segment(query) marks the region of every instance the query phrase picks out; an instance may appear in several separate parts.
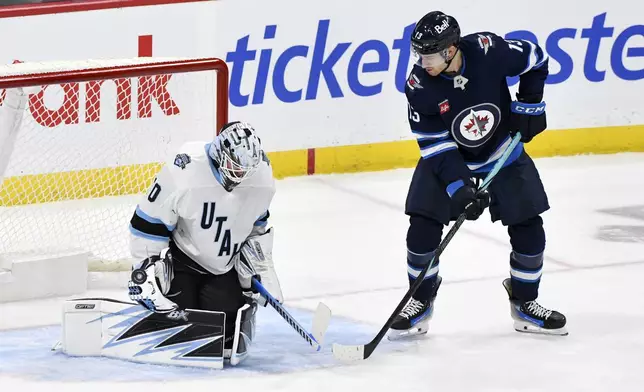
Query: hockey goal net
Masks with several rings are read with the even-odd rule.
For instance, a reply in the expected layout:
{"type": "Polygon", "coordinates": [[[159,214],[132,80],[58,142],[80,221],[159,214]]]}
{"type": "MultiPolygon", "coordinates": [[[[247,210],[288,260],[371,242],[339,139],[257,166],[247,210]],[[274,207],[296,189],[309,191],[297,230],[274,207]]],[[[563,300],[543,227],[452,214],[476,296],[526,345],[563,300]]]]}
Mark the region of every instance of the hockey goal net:
{"type": "Polygon", "coordinates": [[[23,254],[46,255],[76,249],[90,253],[89,269],[95,271],[126,270],[130,268],[128,224],[140,194],[146,190],[160,166],[183,143],[190,140],[210,140],[227,120],[227,89],[228,71],[224,61],[217,59],[171,59],[137,58],[133,59],[40,63],[17,63],[0,67],[0,223],[0,255],[23,254]]]}

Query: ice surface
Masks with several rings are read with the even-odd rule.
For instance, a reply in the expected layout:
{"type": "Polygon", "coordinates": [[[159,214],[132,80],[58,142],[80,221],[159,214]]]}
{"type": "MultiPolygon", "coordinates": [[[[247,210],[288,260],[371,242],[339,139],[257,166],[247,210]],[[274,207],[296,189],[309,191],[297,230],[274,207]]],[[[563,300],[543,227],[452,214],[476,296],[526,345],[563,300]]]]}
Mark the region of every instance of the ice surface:
{"type": "MultiPolygon", "coordinates": [[[[216,371],[134,364],[104,359],[71,359],[48,351],[58,332],[58,323],[61,298],[0,305],[0,349],[0,392],[39,387],[49,391],[114,391],[120,388],[159,391],[193,390],[330,391],[359,390],[504,391],[642,391],[644,383],[644,181],[644,154],[622,154],[607,156],[584,156],[536,160],[550,198],[551,210],[543,215],[548,239],[539,301],[545,306],[562,311],[568,318],[569,337],[549,337],[521,334],[513,331],[507,298],[500,281],[509,275],[509,245],[505,227],[490,223],[487,214],[476,222],[466,222],[440,259],[443,280],[428,336],[409,342],[384,342],[367,361],[356,364],[337,363],[330,355],[331,342],[355,344],[369,341],[406,291],[405,240],[408,219],[402,212],[412,169],[370,173],[292,178],[279,181],[270,219],[276,230],[274,255],[288,309],[307,326],[318,300],[329,304],[334,314],[324,352],[315,354],[271,309],[263,309],[259,316],[257,345],[252,357],[241,368],[216,371]]],[[[124,296],[123,292],[100,292],[99,295],[124,296]]]]}

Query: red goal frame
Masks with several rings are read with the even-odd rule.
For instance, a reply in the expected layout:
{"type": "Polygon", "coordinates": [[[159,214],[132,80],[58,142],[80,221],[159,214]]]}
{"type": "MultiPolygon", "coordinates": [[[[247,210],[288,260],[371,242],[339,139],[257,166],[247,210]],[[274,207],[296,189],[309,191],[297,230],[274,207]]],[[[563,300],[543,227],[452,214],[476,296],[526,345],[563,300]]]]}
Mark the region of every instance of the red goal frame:
{"type": "Polygon", "coordinates": [[[103,67],[55,72],[33,73],[5,76],[0,76],[0,90],[19,87],[28,87],[93,81],[123,78],[129,78],[167,74],[207,71],[216,71],[216,127],[217,133],[228,121],[228,66],[223,60],[216,58],[193,59],[170,61],[156,61],[152,58],[152,62],[143,64],[103,67]]]}
{"type": "MultiPolygon", "coordinates": [[[[192,72],[212,70],[216,71],[217,95],[217,122],[216,126],[217,132],[228,122],[228,81],[229,73],[227,65],[223,60],[216,58],[202,58],[146,64],[99,68],[62,72],[57,72],[5,77],[0,77],[0,89],[78,82],[166,74],[185,72],[192,72]]],[[[69,0],[46,3],[33,3],[20,5],[0,6],[0,18],[25,17],[39,15],[88,11],[120,8],[214,1],[218,0],[69,0]]]]}

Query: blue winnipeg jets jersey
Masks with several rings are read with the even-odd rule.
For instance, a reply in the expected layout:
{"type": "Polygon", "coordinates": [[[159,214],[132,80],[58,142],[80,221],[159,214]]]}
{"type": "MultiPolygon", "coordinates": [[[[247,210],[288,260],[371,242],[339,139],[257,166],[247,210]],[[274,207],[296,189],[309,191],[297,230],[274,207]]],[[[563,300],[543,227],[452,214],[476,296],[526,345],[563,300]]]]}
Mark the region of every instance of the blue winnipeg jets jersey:
{"type": "MultiPolygon", "coordinates": [[[[412,131],[417,138],[422,158],[430,160],[435,173],[446,185],[458,180],[470,178],[472,172],[488,172],[510,143],[508,123],[512,98],[505,77],[520,76],[519,95],[534,97],[540,102],[548,69],[548,58],[544,51],[532,42],[521,40],[506,40],[492,33],[483,32],[464,36],[458,46],[464,59],[459,75],[448,76],[443,74],[433,77],[418,65],[414,65],[406,84],[406,94],[409,106],[409,121],[412,131]]],[[[519,144],[506,163],[514,161],[523,152],[523,145],[519,144]]]]}

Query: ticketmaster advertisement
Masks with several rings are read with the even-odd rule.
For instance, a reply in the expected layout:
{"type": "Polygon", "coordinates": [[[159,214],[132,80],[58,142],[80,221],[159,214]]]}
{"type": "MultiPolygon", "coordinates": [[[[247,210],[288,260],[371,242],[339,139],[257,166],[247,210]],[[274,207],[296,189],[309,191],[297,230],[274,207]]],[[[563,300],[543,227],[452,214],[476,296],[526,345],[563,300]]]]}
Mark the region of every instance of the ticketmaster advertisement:
{"type": "MultiPolygon", "coordinates": [[[[145,55],[168,57],[218,57],[226,61],[230,70],[229,105],[231,118],[249,121],[261,132],[268,152],[297,151],[360,145],[386,145],[385,154],[396,153],[395,149],[411,139],[404,88],[412,62],[409,41],[415,22],[432,9],[432,4],[418,0],[390,2],[324,0],[320,1],[272,0],[224,0],[53,14],[3,17],[0,33],[14,38],[5,42],[0,61],[8,64],[14,61],[81,60],[89,58],[127,58],[145,55]],[[141,36],[148,37],[149,48],[141,49],[141,36]]],[[[463,0],[457,4],[441,3],[440,9],[458,19],[463,33],[492,32],[508,39],[525,38],[542,46],[550,57],[550,72],[545,91],[549,127],[541,155],[643,149],[644,103],[644,27],[641,16],[644,11],[644,3],[589,1],[582,6],[561,1],[545,0],[531,7],[507,0],[480,3],[474,0],[463,0]],[[612,150],[601,149],[608,143],[615,146],[612,150]],[[567,147],[578,144],[577,151],[567,147]]],[[[117,117],[114,107],[118,106],[113,85],[104,82],[103,115],[88,122],[82,92],[76,122],[61,121],[53,126],[30,120],[36,132],[55,132],[58,140],[78,140],[79,133],[96,132],[83,142],[102,146],[112,132],[124,137],[134,127],[133,137],[157,139],[156,130],[167,132],[169,127],[191,138],[210,138],[216,129],[193,117],[214,118],[214,106],[199,103],[212,101],[194,89],[187,77],[173,76],[164,87],[178,110],[163,110],[163,103],[152,101],[152,110],[145,119],[117,117]]],[[[43,104],[52,111],[66,104],[54,85],[45,92],[43,104]]],[[[158,157],[144,148],[128,152],[127,164],[158,161],[158,157]]],[[[103,159],[97,165],[120,165],[117,155],[103,159]]],[[[133,106],[139,102],[135,80],[131,90],[133,106]]],[[[48,172],[47,162],[32,172],[48,172]]],[[[509,78],[509,83],[516,89],[517,80],[509,78]]]]}

